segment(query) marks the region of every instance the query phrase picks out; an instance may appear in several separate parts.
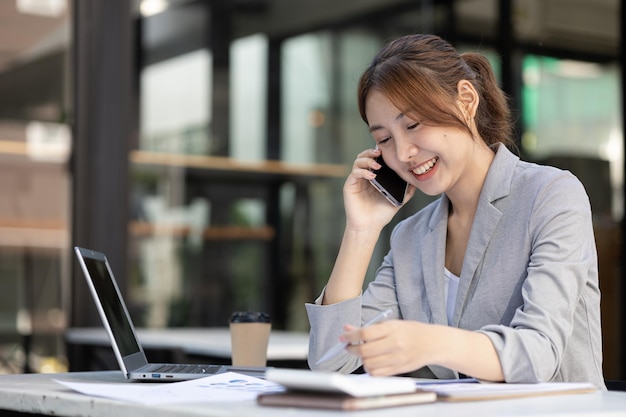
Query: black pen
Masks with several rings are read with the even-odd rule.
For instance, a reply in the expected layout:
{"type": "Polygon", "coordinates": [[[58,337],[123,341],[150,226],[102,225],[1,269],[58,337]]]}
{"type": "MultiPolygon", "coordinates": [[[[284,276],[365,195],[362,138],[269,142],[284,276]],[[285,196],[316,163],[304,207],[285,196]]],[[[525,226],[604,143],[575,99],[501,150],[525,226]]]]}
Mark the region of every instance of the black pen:
{"type": "MultiPolygon", "coordinates": [[[[322,357],[321,356],[315,364],[318,365],[337,355],[343,351],[349,344],[345,342],[340,342],[327,351],[322,357]]],[[[366,327],[388,318],[392,313],[392,309],[387,309],[374,317],[365,323],[362,327],[366,327]]]]}

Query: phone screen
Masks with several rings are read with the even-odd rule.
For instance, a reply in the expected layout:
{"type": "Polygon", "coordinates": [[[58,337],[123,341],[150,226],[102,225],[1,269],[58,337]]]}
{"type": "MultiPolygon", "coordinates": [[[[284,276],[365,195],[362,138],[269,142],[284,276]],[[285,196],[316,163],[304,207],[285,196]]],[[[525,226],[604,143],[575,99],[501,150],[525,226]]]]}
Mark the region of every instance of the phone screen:
{"type": "Polygon", "coordinates": [[[394,171],[386,165],[381,155],[376,160],[381,166],[380,170],[373,171],[377,174],[376,178],[370,181],[378,190],[382,194],[394,205],[398,207],[402,205],[408,184],[394,171]]]}

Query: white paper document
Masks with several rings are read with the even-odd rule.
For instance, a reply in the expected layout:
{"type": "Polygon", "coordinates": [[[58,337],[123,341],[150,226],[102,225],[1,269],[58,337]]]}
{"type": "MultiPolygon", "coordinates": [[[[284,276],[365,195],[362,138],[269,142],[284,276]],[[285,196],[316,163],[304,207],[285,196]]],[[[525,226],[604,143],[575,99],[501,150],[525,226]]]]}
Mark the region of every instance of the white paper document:
{"type": "Polygon", "coordinates": [[[534,396],[563,394],[586,393],[594,392],[597,390],[591,383],[569,383],[561,382],[525,384],[505,383],[490,383],[486,382],[478,383],[430,383],[432,384],[421,382],[416,385],[421,389],[437,393],[438,397],[441,399],[465,401],[472,400],[515,398],[534,396]]]}
{"type": "Polygon", "coordinates": [[[144,404],[166,404],[189,403],[224,402],[255,400],[259,393],[284,391],[284,387],[276,383],[233,372],[229,372],[182,382],[157,384],[129,383],[96,383],[56,380],[54,381],[82,394],[144,404]]]}

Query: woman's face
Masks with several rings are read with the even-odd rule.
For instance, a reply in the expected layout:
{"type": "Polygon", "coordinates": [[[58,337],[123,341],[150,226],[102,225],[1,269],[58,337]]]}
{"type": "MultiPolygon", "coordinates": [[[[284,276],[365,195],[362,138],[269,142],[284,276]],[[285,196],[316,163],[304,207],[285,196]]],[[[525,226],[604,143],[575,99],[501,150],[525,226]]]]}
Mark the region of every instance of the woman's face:
{"type": "Polygon", "coordinates": [[[386,163],[404,179],[425,194],[432,196],[453,191],[457,187],[461,187],[463,180],[467,175],[471,176],[472,156],[476,143],[468,132],[455,127],[426,125],[422,120],[415,120],[405,115],[380,91],[373,90],[368,93],[366,100],[366,113],[370,131],[386,163]]]}

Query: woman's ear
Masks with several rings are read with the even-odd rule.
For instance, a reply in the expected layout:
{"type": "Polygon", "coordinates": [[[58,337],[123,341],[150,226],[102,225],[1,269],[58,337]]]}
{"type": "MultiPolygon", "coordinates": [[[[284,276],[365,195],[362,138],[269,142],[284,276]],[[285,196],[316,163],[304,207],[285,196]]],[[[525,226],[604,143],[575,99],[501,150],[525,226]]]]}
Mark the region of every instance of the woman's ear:
{"type": "Polygon", "coordinates": [[[468,122],[475,117],[477,110],[479,102],[479,97],[477,92],[473,85],[470,81],[463,79],[458,82],[457,87],[457,92],[458,96],[457,100],[459,104],[461,110],[466,118],[468,122]]]}

